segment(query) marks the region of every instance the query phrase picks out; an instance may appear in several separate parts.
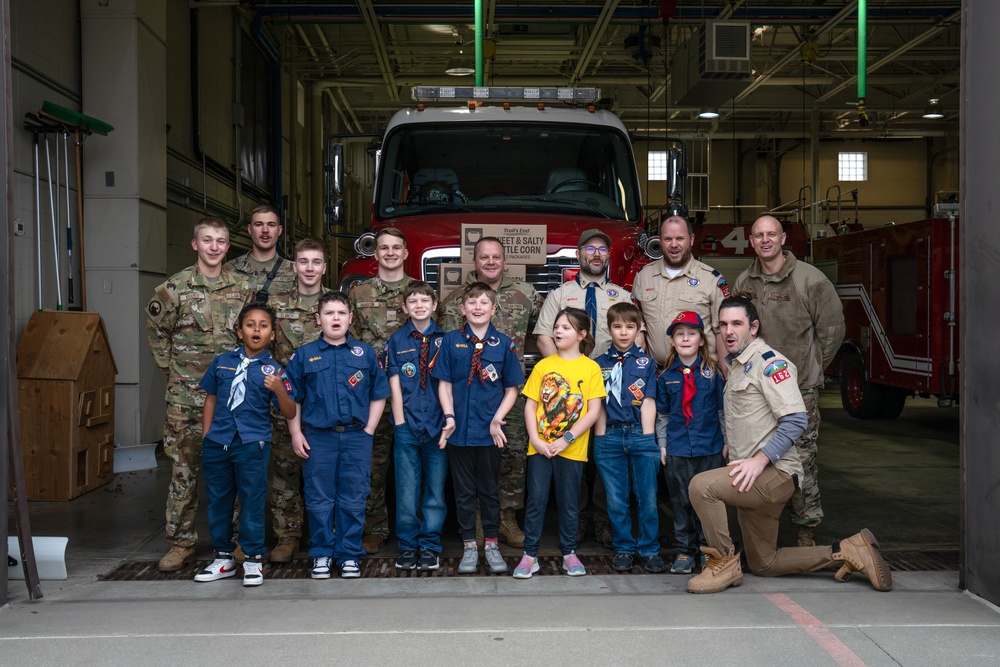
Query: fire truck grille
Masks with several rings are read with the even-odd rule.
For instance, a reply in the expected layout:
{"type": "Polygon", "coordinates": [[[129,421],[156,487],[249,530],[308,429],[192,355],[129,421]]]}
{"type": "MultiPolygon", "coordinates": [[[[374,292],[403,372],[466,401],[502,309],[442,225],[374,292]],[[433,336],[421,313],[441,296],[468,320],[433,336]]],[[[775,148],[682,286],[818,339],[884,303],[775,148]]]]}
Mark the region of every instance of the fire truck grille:
{"type": "MultiPolygon", "coordinates": [[[[558,288],[563,282],[563,270],[580,268],[576,257],[549,257],[546,265],[532,265],[526,266],[526,280],[544,297],[549,291],[558,288]]],[[[461,264],[461,257],[425,257],[422,262],[423,280],[434,286],[438,285],[441,264],[457,266],[461,264]]],[[[442,296],[446,296],[450,290],[444,289],[442,296]]]]}

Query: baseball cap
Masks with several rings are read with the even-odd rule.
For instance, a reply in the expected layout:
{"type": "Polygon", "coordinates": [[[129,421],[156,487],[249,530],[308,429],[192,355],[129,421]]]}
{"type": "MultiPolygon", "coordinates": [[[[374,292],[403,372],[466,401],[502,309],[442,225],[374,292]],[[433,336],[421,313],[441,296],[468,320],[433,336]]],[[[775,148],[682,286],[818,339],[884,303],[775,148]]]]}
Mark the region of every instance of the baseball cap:
{"type": "Polygon", "coordinates": [[[586,242],[596,237],[602,238],[609,247],[612,245],[612,240],[607,234],[597,229],[591,229],[584,232],[581,236],[578,243],[578,247],[584,246],[586,242]]]}
{"type": "Polygon", "coordinates": [[[668,326],[666,332],[667,336],[671,336],[676,326],[681,324],[704,330],[704,325],[702,319],[697,313],[690,311],[681,311],[668,326]]]}

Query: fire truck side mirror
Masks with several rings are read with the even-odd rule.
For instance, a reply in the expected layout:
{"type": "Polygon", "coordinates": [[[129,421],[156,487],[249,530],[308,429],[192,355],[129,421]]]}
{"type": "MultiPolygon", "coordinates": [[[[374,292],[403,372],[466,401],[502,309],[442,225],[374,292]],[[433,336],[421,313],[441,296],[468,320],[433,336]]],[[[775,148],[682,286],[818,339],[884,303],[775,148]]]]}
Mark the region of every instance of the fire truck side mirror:
{"type": "Polygon", "coordinates": [[[334,226],[343,224],[345,216],[343,200],[344,188],[344,144],[331,142],[328,146],[327,157],[327,162],[325,166],[326,194],[325,212],[328,231],[334,226]]]}

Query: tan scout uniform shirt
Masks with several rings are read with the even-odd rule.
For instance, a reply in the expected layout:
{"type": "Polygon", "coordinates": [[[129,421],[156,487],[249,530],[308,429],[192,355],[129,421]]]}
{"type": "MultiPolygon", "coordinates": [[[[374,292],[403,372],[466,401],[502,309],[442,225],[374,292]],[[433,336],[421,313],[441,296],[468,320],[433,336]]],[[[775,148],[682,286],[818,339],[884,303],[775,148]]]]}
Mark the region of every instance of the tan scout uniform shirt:
{"type": "Polygon", "coordinates": [[[282,366],[286,366],[295,350],[305,344],[318,339],[321,331],[317,322],[318,304],[321,294],[301,296],[296,288],[292,293],[273,294],[269,303],[276,313],[275,332],[275,339],[272,346],[274,359],[282,366]]]}
{"type": "Polygon", "coordinates": [[[616,303],[630,303],[633,295],[627,290],[604,279],[596,280],[589,280],[580,273],[580,282],[574,280],[566,282],[547,295],[541,308],[533,333],[552,337],[556,315],[564,308],[573,307],[586,311],[586,286],[592,282],[596,283],[597,322],[595,339],[596,345],[590,356],[595,359],[607,351],[612,342],[607,322],[607,313],[610,306],[616,303]]]}
{"type": "Polygon", "coordinates": [[[349,297],[353,318],[350,328],[351,337],[373,346],[384,369],[384,348],[390,336],[408,320],[403,310],[402,293],[413,279],[408,276],[397,282],[388,283],[376,276],[352,287],[349,297]]]}
{"type": "Polygon", "coordinates": [[[798,261],[790,251],[784,251],[785,261],[779,271],[773,275],[763,274],[759,257],[737,279],[734,288],[750,297],[758,311],[763,331],[799,370],[799,385],[802,390],[824,386],[824,370],[831,361],[842,343],[845,333],[845,323],[842,304],[834,286],[820,270],[807,263],[798,261]]]}
{"type": "MultiPolygon", "coordinates": [[[[807,412],[797,382],[797,372],[795,366],[761,339],[756,337],[736,358],[730,358],[730,370],[724,393],[725,425],[731,460],[750,458],[764,447],[777,430],[778,418],[787,415],[807,412]]],[[[776,468],[796,477],[801,485],[804,475],[797,448],[793,444],[775,464],[776,468]]]]}
{"type": "MultiPolygon", "coordinates": [[[[272,260],[262,267],[251,258],[250,252],[245,254],[226,263],[223,268],[236,273],[245,281],[248,292],[248,301],[254,301],[256,293],[263,287],[267,280],[267,275],[273,267],[279,256],[277,255],[272,260]]],[[[286,293],[296,288],[296,278],[292,262],[284,258],[268,290],[269,294],[286,293]]]]}
{"type": "Polygon", "coordinates": [[[203,407],[205,392],[199,386],[200,380],[214,358],[222,353],[234,350],[238,344],[236,332],[239,314],[247,298],[245,284],[238,274],[224,270],[215,281],[207,279],[194,265],[179,272],[157,287],[146,308],[148,341],[157,366],[167,372],[166,402],[178,405],[203,407]]]}
{"type": "Polygon", "coordinates": [[[662,261],[657,261],[644,267],[635,278],[632,291],[634,299],[642,311],[645,322],[646,349],[662,367],[671,347],[666,338],[666,329],[680,311],[695,311],[704,321],[708,348],[712,357],[716,358],[716,344],[715,335],[718,331],[719,307],[723,299],[729,296],[729,287],[724,277],[709,266],[692,258],[676,277],[670,278],[662,261]]]}
{"type": "MultiPolygon", "coordinates": [[[[494,327],[514,341],[516,354],[521,362],[523,371],[525,349],[528,336],[533,334],[543,302],[542,298],[531,284],[520,279],[504,276],[497,290],[498,307],[492,321],[494,327]]],[[[464,285],[453,291],[444,301],[445,315],[443,328],[447,331],[459,329],[465,322],[461,312],[462,297],[468,285],[479,280],[476,272],[472,271],[468,275],[464,285]]]]}

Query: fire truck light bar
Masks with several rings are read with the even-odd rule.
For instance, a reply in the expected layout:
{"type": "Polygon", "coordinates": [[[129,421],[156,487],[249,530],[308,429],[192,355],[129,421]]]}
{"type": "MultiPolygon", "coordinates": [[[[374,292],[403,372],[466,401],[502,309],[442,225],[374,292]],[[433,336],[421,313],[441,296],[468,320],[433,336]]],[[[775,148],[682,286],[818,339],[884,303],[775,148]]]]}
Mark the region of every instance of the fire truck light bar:
{"type": "Polygon", "coordinates": [[[586,103],[596,103],[601,97],[601,90],[596,88],[536,87],[484,87],[468,86],[452,87],[419,86],[411,88],[411,98],[418,102],[449,100],[483,100],[516,101],[522,100],[539,101],[553,100],[586,103]]]}

